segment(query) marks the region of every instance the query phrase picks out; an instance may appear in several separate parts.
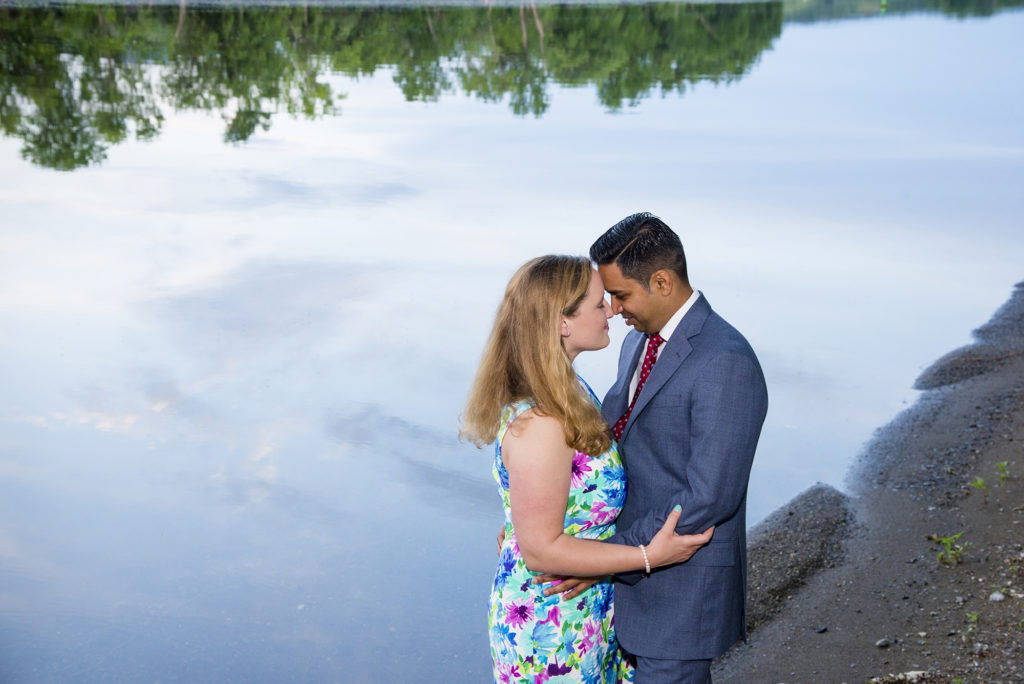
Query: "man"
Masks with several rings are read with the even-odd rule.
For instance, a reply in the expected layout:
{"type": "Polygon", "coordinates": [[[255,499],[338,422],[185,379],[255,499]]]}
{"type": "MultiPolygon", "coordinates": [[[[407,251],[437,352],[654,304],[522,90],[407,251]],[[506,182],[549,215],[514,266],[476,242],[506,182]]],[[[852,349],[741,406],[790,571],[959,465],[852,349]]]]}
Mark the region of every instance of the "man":
{"type": "Polygon", "coordinates": [[[647,212],[625,218],[600,237],[589,250],[610,295],[612,310],[633,327],[621,346],[617,380],[606,395],[602,412],[616,434],[627,475],[627,499],[617,522],[616,542],[635,545],[649,542],[674,504],[683,506],[676,532],[696,534],[714,525],[713,539],[685,563],[645,573],[630,573],[618,577],[615,589],[615,627],[622,647],[637,657],[636,684],[710,682],[710,662],[745,635],[746,547],[746,494],[751,465],[768,404],[764,378],[756,356],[743,336],[713,311],[703,294],[691,289],[681,240],[663,221],[647,212]]]}

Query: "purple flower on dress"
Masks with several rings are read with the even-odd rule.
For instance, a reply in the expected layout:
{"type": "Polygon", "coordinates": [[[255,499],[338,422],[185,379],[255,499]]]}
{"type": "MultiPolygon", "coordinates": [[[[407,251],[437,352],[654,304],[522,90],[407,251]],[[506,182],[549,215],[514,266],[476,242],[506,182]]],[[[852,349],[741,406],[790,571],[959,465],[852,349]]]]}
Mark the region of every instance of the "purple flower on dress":
{"type": "Polygon", "coordinates": [[[508,684],[514,680],[516,680],[522,676],[517,664],[498,663],[498,677],[497,681],[503,684],[508,684]]]}
{"type": "Polygon", "coordinates": [[[606,524],[615,520],[617,514],[617,510],[608,510],[604,502],[595,502],[591,509],[591,514],[596,524],[606,524]]]}
{"type": "Polygon", "coordinates": [[[572,672],[572,668],[567,665],[559,665],[556,661],[548,665],[546,672],[547,676],[555,676],[564,674],[568,674],[572,672]]]}
{"type": "Polygon", "coordinates": [[[529,603],[517,600],[513,600],[505,606],[505,622],[515,628],[521,628],[525,622],[533,618],[534,612],[533,606],[529,603]]]}
{"type": "Polygon", "coordinates": [[[588,461],[590,460],[589,456],[578,451],[574,453],[571,471],[571,485],[574,487],[581,487],[586,477],[591,471],[588,461]]]}
{"type": "Polygon", "coordinates": [[[597,622],[589,619],[583,622],[582,637],[579,646],[579,652],[584,655],[596,645],[601,636],[601,631],[597,622]]]}
{"type": "Polygon", "coordinates": [[[550,623],[552,625],[556,627],[560,627],[560,620],[561,616],[559,606],[554,606],[548,611],[546,619],[540,621],[540,624],[550,623]]]}

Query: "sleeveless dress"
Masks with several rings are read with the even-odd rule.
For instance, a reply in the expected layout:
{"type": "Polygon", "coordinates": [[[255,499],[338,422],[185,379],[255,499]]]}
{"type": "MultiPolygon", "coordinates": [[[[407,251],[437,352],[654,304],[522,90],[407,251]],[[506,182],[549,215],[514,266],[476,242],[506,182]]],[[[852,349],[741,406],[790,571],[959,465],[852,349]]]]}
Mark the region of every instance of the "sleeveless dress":
{"type": "MultiPolygon", "coordinates": [[[[509,478],[501,457],[501,442],[510,424],[521,414],[534,406],[532,400],[522,400],[505,406],[497,437],[493,472],[505,510],[505,536],[491,593],[488,623],[495,682],[506,683],[576,682],[603,684],[633,681],[633,668],[619,648],[613,625],[613,584],[606,577],[575,599],[564,602],[559,594],[547,597],[543,593],[544,585],[533,585],[531,580],[539,574],[528,569],[521,555],[511,520],[509,497],[509,478]]],[[[614,522],[626,498],[626,479],[615,441],[608,450],[595,457],[577,451],[573,457],[571,482],[564,521],[564,533],[581,538],[603,540],[614,534],[614,522]]],[[[598,406],[599,402],[590,388],[580,379],[581,386],[598,406]]]]}

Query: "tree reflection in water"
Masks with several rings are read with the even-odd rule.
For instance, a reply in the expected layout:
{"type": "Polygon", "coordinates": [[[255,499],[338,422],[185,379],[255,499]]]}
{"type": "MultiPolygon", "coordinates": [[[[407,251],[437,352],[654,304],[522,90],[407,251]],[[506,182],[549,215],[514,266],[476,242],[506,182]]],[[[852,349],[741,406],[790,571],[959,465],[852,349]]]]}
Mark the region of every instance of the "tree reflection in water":
{"type": "Polygon", "coordinates": [[[164,119],[161,109],[219,111],[225,121],[224,142],[242,143],[283,113],[311,119],[340,113],[342,98],[325,78],[332,72],[356,77],[392,67],[395,82],[408,100],[433,101],[460,90],[489,102],[507,101],[515,114],[541,116],[549,106],[548,85],[595,86],[600,103],[611,110],[636,103],[654,91],[684,93],[687,84],[705,80],[727,82],[741,77],[781,32],[781,3],[699,5],[663,4],[622,6],[436,7],[259,7],[77,6],[6,8],[0,11],[0,56],[6,67],[0,75],[0,123],[5,134],[23,140],[22,156],[41,166],[67,171],[103,161],[108,147],[131,137],[144,140],[158,135],[164,119]]]}
{"type": "MultiPolygon", "coordinates": [[[[599,103],[611,111],[635,104],[652,93],[684,93],[688,84],[703,81],[727,83],[743,77],[779,35],[784,21],[811,21],[879,14],[878,0],[814,0],[790,6],[783,3],[572,5],[461,7],[188,6],[82,5],[0,7],[0,125],[4,134],[23,140],[22,157],[41,166],[67,171],[103,161],[108,147],[131,137],[144,140],[158,136],[164,119],[161,109],[219,111],[225,121],[224,142],[243,143],[259,129],[268,130],[279,113],[311,119],[340,113],[343,96],[325,78],[332,73],[359,76],[392,67],[395,82],[408,100],[431,101],[460,90],[489,102],[507,101],[514,114],[540,116],[549,108],[549,84],[595,87],[599,103]]],[[[940,11],[958,16],[987,15],[1024,0],[913,0],[900,4],[900,11],[940,11]]]]}

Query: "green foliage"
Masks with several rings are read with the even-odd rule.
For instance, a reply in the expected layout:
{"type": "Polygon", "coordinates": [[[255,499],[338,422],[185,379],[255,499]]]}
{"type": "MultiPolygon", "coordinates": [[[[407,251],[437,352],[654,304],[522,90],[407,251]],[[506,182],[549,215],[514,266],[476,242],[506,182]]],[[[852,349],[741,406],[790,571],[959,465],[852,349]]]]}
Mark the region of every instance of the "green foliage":
{"type": "MultiPolygon", "coordinates": [[[[344,95],[336,92],[328,77],[334,73],[357,77],[390,68],[395,84],[408,100],[433,101],[460,91],[488,102],[505,102],[517,116],[542,116],[550,106],[549,86],[595,87],[599,102],[611,112],[635,105],[651,95],[683,94],[696,83],[727,84],[744,77],[781,33],[783,20],[818,20],[878,11],[877,0],[819,0],[797,6],[774,2],[709,4],[541,5],[475,7],[277,6],[222,5],[213,6],[53,4],[27,7],[5,4],[0,13],[0,132],[23,140],[22,155],[36,164],[64,171],[102,162],[109,147],[130,139],[151,140],[161,133],[165,109],[218,111],[225,123],[224,141],[238,145],[282,115],[312,119],[340,114],[344,95]]],[[[987,14],[1024,0],[918,0],[911,7],[963,14],[987,14]]]]}
{"type": "Polygon", "coordinates": [[[1007,469],[1009,461],[1002,461],[997,464],[999,479],[999,485],[1001,488],[1004,482],[1010,475],[1007,469]]]}
{"type": "Polygon", "coordinates": [[[943,550],[938,553],[937,558],[938,562],[944,564],[955,565],[961,562],[961,556],[968,547],[969,541],[962,544],[956,543],[964,532],[960,532],[954,535],[945,537],[940,537],[936,534],[928,535],[927,539],[943,545],[943,550]]]}
{"type": "Polygon", "coordinates": [[[973,634],[976,630],[980,617],[980,613],[975,613],[967,612],[966,614],[968,622],[968,626],[967,633],[969,635],[973,634]]]}
{"type": "Polygon", "coordinates": [[[505,102],[518,115],[540,116],[550,107],[549,85],[595,86],[601,103],[611,110],[636,104],[652,92],[681,94],[695,82],[727,83],[741,78],[781,32],[781,4],[687,5],[664,3],[620,6],[551,5],[539,7],[340,7],[236,6],[226,7],[65,5],[3,8],[0,22],[0,131],[23,141],[22,155],[36,164],[65,171],[103,161],[108,147],[130,139],[148,140],[158,136],[164,121],[163,109],[217,111],[225,122],[224,141],[237,144],[247,141],[259,130],[268,130],[277,115],[313,118],[339,114],[342,98],[327,79],[333,72],[358,77],[387,67],[407,100],[431,101],[461,91],[490,102],[505,102]]]}
{"type": "Polygon", "coordinates": [[[987,486],[984,478],[980,477],[975,477],[975,480],[970,483],[971,486],[978,490],[982,492],[984,498],[987,502],[987,486]]]}
{"type": "Polygon", "coordinates": [[[868,16],[882,14],[905,14],[921,12],[935,12],[962,18],[977,16],[989,16],[1003,10],[1021,6],[1020,0],[902,0],[898,3],[889,4],[879,0],[819,0],[815,2],[786,4],[786,21],[810,22],[859,16],[868,16]]]}

